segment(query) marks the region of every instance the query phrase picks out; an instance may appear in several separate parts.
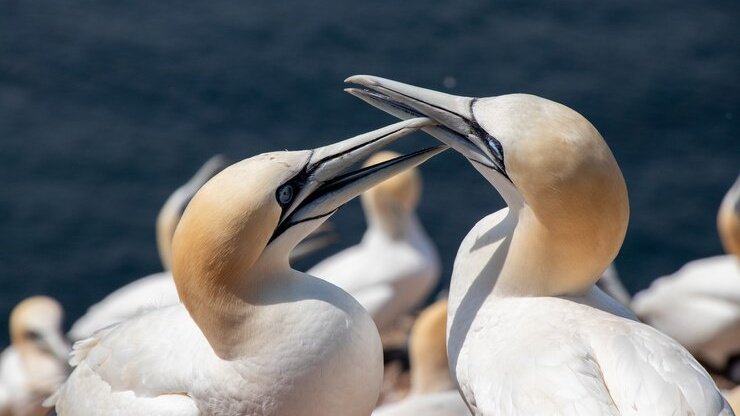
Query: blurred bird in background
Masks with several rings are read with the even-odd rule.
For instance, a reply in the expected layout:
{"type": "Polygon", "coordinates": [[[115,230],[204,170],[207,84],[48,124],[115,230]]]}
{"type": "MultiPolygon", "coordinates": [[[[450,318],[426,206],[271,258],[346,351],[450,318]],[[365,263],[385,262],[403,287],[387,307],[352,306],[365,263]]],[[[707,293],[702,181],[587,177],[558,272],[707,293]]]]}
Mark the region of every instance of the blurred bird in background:
{"type": "Polygon", "coordinates": [[[656,279],[649,288],[636,294],[631,306],[634,312],[644,321],[680,342],[725,386],[740,384],[740,176],[722,201],[717,218],[718,232],[726,254],[692,261],[673,274],[656,279]]]}
{"type": "MultiPolygon", "coordinates": [[[[189,181],[174,191],[166,201],[158,214],[156,222],[156,235],[157,247],[164,271],[138,279],[114,291],[99,302],[91,306],[86,313],[73,324],[68,334],[69,338],[74,341],[84,339],[92,335],[95,331],[125,320],[148,310],[178,303],[179,299],[171,273],[172,241],[178,223],[188,203],[204,184],[228,165],[227,159],[219,154],[209,159],[195,174],[189,181]]],[[[331,232],[329,223],[324,223],[298,245],[291,255],[293,260],[309,254],[330,244],[335,238],[331,232]]]]}
{"type": "MultiPolygon", "coordinates": [[[[371,315],[382,337],[394,328],[402,318],[421,305],[435,288],[439,280],[441,267],[436,247],[427,234],[416,213],[422,190],[422,179],[418,169],[414,168],[401,173],[377,185],[361,195],[361,199],[367,227],[360,243],[331,256],[309,269],[307,273],[321,278],[345,290],[358,300],[371,315]]],[[[396,152],[385,151],[374,155],[365,162],[365,167],[388,161],[400,156],[396,152]]]]}
{"type": "Polygon", "coordinates": [[[588,2],[584,0],[495,2],[304,2],[48,1],[0,1],[0,316],[9,325],[1,333],[0,416],[199,415],[530,415],[547,414],[728,415],[740,405],[740,137],[738,58],[740,8],[737,2],[588,2]],[[348,91],[406,121],[372,131],[386,116],[349,99],[339,88],[342,76],[367,71],[432,87],[428,90],[376,77],[351,77],[360,87],[348,91]],[[443,148],[421,148],[436,140],[420,134],[386,145],[418,128],[456,150],[414,168],[443,148]],[[320,148],[314,137],[340,137],[357,130],[371,132],[320,148]],[[360,198],[335,213],[335,208],[360,193],[360,198]],[[63,312],[72,326],[64,339],[63,312]],[[322,251],[341,237],[340,249],[322,251]],[[464,96],[484,90],[489,99],[464,96]]]}
{"type": "Polygon", "coordinates": [[[447,300],[439,300],[423,310],[414,323],[409,340],[409,350],[411,371],[410,376],[410,391],[406,391],[407,396],[398,402],[386,404],[377,408],[372,414],[378,416],[406,416],[415,415],[438,416],[461,416],[470,414],[451,376],[447,358],[446,339],[447,300]]]}
{"type": "Polygon", "coordinates": [[[70,348],[62,332],[63,310],[58,301],[45,296],[35,296],[23,300],[13,309],[10,318],[11,345],[0,354],[0,416],[38,416],[46,414],[47,410],[41,406],[43,400],[55,392],[67,377],[69,370],[67,361],[70,348]]]}

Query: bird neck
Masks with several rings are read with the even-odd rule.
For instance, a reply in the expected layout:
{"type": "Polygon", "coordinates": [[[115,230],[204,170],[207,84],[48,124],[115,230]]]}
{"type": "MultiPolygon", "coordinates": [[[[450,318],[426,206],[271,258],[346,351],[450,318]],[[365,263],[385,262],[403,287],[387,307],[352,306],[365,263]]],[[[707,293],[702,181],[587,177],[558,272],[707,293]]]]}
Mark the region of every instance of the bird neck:
{"type": "Polygon", "coordinates": [[[604,157],[559,181],[557,177],[544,175],[535,177],[527,176],[514,178],[526,183],[527,187],[516,187],[513,182],[493,172],[477,167],[505,200],[510,211],[495,234],[500,234],[494,257],[499,264],[490,271],[495,277],[494,293],[504,296],[578,296],[588,292],[601,274],[615,258],[625,236],[629,214],[627,191],[621,172],[610,152],[604,151],[604,157]]]}
{"type": "Polygon", "coordinates": [[[404,209],[399,205],[386,205],[369,203],[363,200],[363,207],[369,230],[377,230],[383,235],[392,240],[400,240],[410,238],[419,228],[418,221],[414,212],[404,209]]]}
{"type": "Polygon", "coordinates": [[[516,223],[507,237],[509,243],[506,249],[505,258],[494,288],[494,293],[501,296],[581,296],[591,290],[601,274],[613,260],[617,250],[612,241],[619,238],[619,232],[606,225],[601,226],[598,222],[576,217],[559,217],[558,223],[547,223],[545,218],[537,215],[529,205],[525,204],[519,209],[514,211],[516,223]]]}
{"type": "Polygon", "coordinates": [[[265,304],[262,299],[264,293],[276,287],[288,287],[290,280],[301,274],[289,267],[287,254],[275,255],[268,248],[246,273],[241,276],[213,278],[213,276],[204,276],[200,279],[191,279],[181,282],[178,286],[178,292],[185,307],[218,356],[226,360],[232,360],[243,356],[247,350],[247,344],[254,336],[255,323],[258,319],[260,306],[265,304]],[[190,282],[198,282],[191,286],[190,282]]]}

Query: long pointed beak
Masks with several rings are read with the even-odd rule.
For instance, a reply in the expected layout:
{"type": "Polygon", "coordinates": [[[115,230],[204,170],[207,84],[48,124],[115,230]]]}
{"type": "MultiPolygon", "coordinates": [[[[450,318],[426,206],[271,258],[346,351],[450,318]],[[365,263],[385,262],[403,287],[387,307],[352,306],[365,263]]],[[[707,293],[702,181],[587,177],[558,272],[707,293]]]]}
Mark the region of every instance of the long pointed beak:
{"type": "Polygon", "coordinates": [[[291,226],[305,221],[329,216],[343,205],[366,190],[400,172],[420,164],[446,149],[448,146],[437,146],[428,148],[378,164],[348,172],[349,168],[397,139],[425,126],[431,126],[434,122],[427,118],[413,118],[341,142],[315,149],[306,167],[307,180],[292,206],[285,211],[272,239],[274,239],[291,226]]]}
{"type": "Polygon", "coordinates": [[[347,92],[390,114],[403,119],[413,117],[426,116],[437,122],[436,126],[422,128],[424,131],[462,154],[471,161],[495,170],[507,177],[503,160],[503,153],[500,143],[486,132],[476,121],[473,108],[477,98],[456,96],[414,86],[378,77],[366,75],[358,75],[347,78],[345,82],[357,84],[365,88],[347,88],[347,92]]]}
{"type": "Polygon", "coordinates": [[[435,123],[427,117],[419,117],[400,122],[366,133],[329,145],[313,149],[305,169],[308,174],[308,179],[291,207],[283,212],[281,222],[291,215],[300,205],[303,200],[313,193],[321,186],[345,172],[353,165],[365,159],[371,154],[379,150],[398,139],[415,131],[425,126],[430,126],[435,123]]]}

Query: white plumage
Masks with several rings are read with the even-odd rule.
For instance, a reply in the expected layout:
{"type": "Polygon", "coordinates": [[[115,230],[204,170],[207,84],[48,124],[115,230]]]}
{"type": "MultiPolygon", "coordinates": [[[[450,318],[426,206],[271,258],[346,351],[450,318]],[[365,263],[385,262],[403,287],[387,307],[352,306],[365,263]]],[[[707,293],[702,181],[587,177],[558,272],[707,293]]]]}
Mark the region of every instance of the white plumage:
{"type": "Polygon", "coordinates": [[[638,293],[633,300],[632,309],[646,322],[677,340],[699,358],[718,368],[724,368],[731,356],[740,353],[740,263],[734,255],[724,255],[693,261],[685,265],[674,274],[656,279],[649,288],[638,293]]]}
{"type": "MultiPolygon", "coordinates": [[[[214,156],[199,169],[192,179],[173,193],[163,206],[157,219],[157,239],[160,256],[166,270],[140,278],[117,289],[89,308],[72,326],[68,334],[71,340],[80,340],[88,337],[98,330],[133,317],[143,312],[179,302],[179,296],[170,270],[171,244],[174,233],[183,211],[192,197],[205,182],[225,167],[225,159],[219,156],[214,156]]],[[[291,259],[295,260],[327,245],[333,238],[324,227],[325,223],[296,247],[291,254],[291,259]]]]}
{"type": "Polygon", "coordinates": [[[627,309],[593,285],[616,255],[626,232],[629,210],[625,183],[613,155],[595,128],[578,113],[562,105],[531,95],[518,94],[480,99],[454,96],[375,77],[358,76],[347,79],[370,89],[349,91],[397,117],[428,116],[444,126],[423,129],[464,155],[503,197],[509,207],[482,219],[463,240],[456,257],[450,289],[447,338],[450,367],[467,402],[476,415],[529,415],[538,414],[585,415],[603,414],[670,415],[681,414],[712,415],[734,414],[710,377],[680,344],[650,327],[636,321],[627,309]]]}
{"type": "Polygon", "coordinates": [[[584,297],[510,297],[489,295],[493,282],[474,280],[470,276],[485,275],[481,260],[495,255],[501,235],[491,232],[504,224],[508,213],[507,208],[482,219],[471,231],[461,244],[452,278],[454,283],[450,293],[450,318],[448,347],[452,369],[456,372],[464,394],[479,414],[525,415],[529,414],[610,415],[633,414],[640,415],[697,414],[708,415],[731,414],[711,379],[691,355],[673,340],[650,327],[636,321],[624,307],[595,288],[584,297]]]}
{"type": "Polygon", "coordinates": [[[92,306],[73,325],[68,334],[71,340],[80,340],[91,336],[96,331],[130,318],[149,310],[178,303],[179,299],[175,285],[170,271],[163,271],[136,280],[114,291],[92,306]]]}
{"type": "MultiPolygon", "coordinates": [[[[289,290],[305,300],[291,299],[291,303],[271,305],[260,312],[265,322],[280,322],[264,328],[259,322],[253,330],[265,331],[250,343],[249,353],[236,359],[220,359],[181,303],[143,314],[97,333],[93,338],[76,343],[72,363],[77,366],[56,397],[49,403],[55,403],[59,415],[91,416],[96,415],[244,415],[321,414],[322,408],[332,409],[339,405],[349,405],[354,397],[346,391],[356,387],[355,379],[372,380],[377,376],[367,366],[357,362],[362,358],[375,363],[381,351],[364,335],[374,330],[367,316],[363,321],[361,308],[348,297],[336,296],[325,299],[310,296],[310,290],[320,294],[330,288],[319,280],[312,280],[309,285],[280,286],[279,291],[289,290]],[[337,330],[351,324],[351,331],[337,330]]],[[[374,381],[366,387],[372,392],[374,381]]]]}
{"type": "Polygon", "coordinates": [[[374,184],[441,152],[443,148],[426,149],[357,174],[345,171],[360,158],[429,122],[426,118],[396,124],[338,143],[309,151],[268,153],[245,160],[222,171],[200,189],[188,206],[174,234],[172,263],[174,280],[182,303],[152,310],[97,332],[93,337],[76,343],[71,363],[77,367],[56,394],[46,402],[61,416],[124,415],[325,415],[329,414],[368,415],[377,401],[382,377],[382,350],[378,333],[369,315],[351,296],[333,285],[290,268],[288,257],[294,247],[342,205],[374,184]]]}

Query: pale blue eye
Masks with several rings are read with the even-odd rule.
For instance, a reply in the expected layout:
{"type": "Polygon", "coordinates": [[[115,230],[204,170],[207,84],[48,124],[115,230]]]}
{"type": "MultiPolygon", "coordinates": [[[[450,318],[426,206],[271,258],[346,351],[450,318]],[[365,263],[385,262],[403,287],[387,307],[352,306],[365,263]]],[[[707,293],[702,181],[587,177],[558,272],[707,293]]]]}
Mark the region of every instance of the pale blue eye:
{"type": "Polygon", "coordinates": [[[292,200],[294,195],[294,190],[292,185],[287,184],[278,189],[277,195],[278,200],[281,205],[285,205],[289,204],[292,200]]]}

